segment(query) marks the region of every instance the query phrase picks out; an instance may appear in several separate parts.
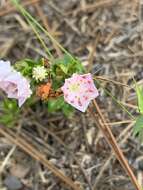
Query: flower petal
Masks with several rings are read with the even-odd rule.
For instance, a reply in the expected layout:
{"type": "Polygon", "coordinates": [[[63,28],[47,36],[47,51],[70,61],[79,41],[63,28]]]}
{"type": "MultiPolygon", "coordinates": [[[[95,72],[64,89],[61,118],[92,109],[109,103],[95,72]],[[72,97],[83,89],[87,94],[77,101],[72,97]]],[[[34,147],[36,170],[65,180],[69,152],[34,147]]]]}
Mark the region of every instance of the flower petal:
{"type": "Polygon", "coordinates": [[[12,68],[10,65],[10,63],[11,62],[7,61],[0,60],[0,81],[2,81],[5,77],[9,75],[10,72],[11,74],[12,68]]]}

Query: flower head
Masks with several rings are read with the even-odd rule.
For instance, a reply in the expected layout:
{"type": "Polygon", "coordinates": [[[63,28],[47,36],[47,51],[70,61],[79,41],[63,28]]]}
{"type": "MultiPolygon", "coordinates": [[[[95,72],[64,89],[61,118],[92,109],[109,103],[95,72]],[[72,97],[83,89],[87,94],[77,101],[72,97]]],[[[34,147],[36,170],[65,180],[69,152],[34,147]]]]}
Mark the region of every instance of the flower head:
{"type": "Polygon", "coordinates": [[[89,72],[88,74],[81,75],[77,74],[72,74],[74,75],[70,78],[65,80],[65,83],[63,87],[61,88],[64,94],[64,98],[66,102],[70,104],[79,110],[83,112],[85,112],[91,100],[92,100],[98,96],[99,95],[98,91],[95,86],[93,81],[92,76],[89,72]]]}
{"type": "Polygon", "coordinates": [[[19,107],[23,106],[22,105],[26,100],[28,98],[31,96],[32,92],[30,88],[30,86],[29,81],[18,72],[16,71],[11,67],[9,62],[0,61],[0,71],[3,70],[3,72],[0,76],[0,89],[1,89],[7,94],[8,98],[13,98],[18,100],[19,107]]]}
{"type": "Polygon", "coordinates": [[[47,71],[45,67],[43,66],[36,66],[38,67],[34,67],[33,70],[33,78],[37,80],[38,81],[42,81],[46,78],[47,74],[47,71]]]}
{"type": "Polygon", "coordinates": [[[52,84],[49,82],[48,83],[40,85],[37,89],[36,94],[43,100],[49,99],[48,98],[51,88],[52,84]]]}

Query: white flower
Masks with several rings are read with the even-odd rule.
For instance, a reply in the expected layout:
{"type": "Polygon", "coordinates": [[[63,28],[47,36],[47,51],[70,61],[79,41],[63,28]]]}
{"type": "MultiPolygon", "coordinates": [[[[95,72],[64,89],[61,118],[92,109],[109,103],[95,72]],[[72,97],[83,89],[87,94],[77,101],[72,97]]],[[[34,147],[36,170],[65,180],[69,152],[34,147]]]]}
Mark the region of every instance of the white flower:
{"type": "Polygon", "coordinates": [[[37,80],[38,82],[38,80],[41,81],[45,79],[47,75],[47,71],[45,67],[43,66],[36,66],[38,67],[34,67],[33,70],[33,78],[37,80]]]}

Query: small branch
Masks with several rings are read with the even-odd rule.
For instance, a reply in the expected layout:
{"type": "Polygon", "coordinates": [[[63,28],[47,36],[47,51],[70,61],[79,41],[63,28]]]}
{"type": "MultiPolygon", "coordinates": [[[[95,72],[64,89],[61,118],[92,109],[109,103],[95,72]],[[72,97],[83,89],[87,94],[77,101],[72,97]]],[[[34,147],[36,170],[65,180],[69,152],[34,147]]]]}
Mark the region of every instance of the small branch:
{"type": "Polygon", "coordinates": [[[117,158],[124,169],[130,178],[132,182],[136,189],[137,190],[141,190],[141,187],[140,187],[136,178],[125,157],[124,156],[122,151],[118,145],[115,138],[112,133],[111,129],[110,128],[107,124],[105,119],[96,101],[94,100],[93,102],[99,117],[98,119],[99,129],[103,132],[104,136],[109,144],[113,150],[117,158]],[[100,121],[99,119],[100,117],[100,121]]]}
{"type": "MultiPolygon", "coordinates": [[[[39,122],[35,121],[34,120],[34,124],[39,127],[45,132],[53,137],[59,144],[65,148],[66,152],[70,154],[71,156],[75,161],[79,167],[83,176],[87,182],[91,190],[93,190],[92,186],[87,175],[86,175],[85,171],[81,165],[80,161],[76,158],[74,154],[64,142],[65,141],[63,141],[54,133],[47,128],[40,124],[39,122]]],[[[36,121],[36,118],[35,119],[36,121]]]]}
{"type": "MultiPolygon", "coordinates": [[[[113,152],[112,150],[110,156],[106,160],[105,162],[100,169],[98,176],[96,178],[95,182],[93,186],[93,189],[95,190],[96,187],[100,180],[103,176],[103,174],[108,167],[111,163],[111,160],[114,159],[115,159],[113,152]]],[[[117,139],[117,143],[118,141],[120,146],[124,144],[130,136],[132,132],[131,127],[132,129],[133,125],[132,123],[128,126],[122,131],[117,139]]]]}
{"type": "Polygon", "coordinates": [[[69,190],[71,188],[75,190],[80,190],[80,188],[76,185],[74,183],[70,178],[66,176],[61,172],[50,162],[46,159],[44,155],[41,154],[41,152],[37,151],[36,148],[35,148],[31,145],[21,138],[17,137],[17,139],[14,132],[11,131],[13,130],[8,129],[4,129],[1,125],[0,127],[0,134],[7,138],[9,140],[13,143],[18,146],[24,151],[32,157],[48,168],[50,171],[58,177],[69,186],[69,190]]]}

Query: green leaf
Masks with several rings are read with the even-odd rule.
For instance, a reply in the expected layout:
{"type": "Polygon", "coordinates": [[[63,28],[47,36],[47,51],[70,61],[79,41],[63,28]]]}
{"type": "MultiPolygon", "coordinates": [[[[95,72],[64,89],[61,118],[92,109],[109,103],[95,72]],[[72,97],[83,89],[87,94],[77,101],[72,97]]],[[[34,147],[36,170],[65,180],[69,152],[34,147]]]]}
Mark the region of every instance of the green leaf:
{"type": "Polygon", "coordinates": [[[73,59],[70,59],[72,58],[67,55],[64,55],[63,59],[61,59],[59,63],[58,64],[58,65],[65,74],[67,74],[70,66],[73,62],[73,59]]]}
{"type": "Polygon", "coordinates": [[[136,90],[138,101],[138,105],[139,111],[142,115],[143,113],[143,88],[138,86],[135,80],[136,90]]]}
{"type": "Polygon", "coordinates": [[[62,108],[64,104],[64,98],[63,97],[59,97],[55,99],[49,99],[48,102],[48,111],[50,112],[54,112],[62,108]]]}
{"type": "Polygon", "coordinates": [[[63,84],[66,78],[67,78],[71,77],[73,73],[84,73],[84,68],[80,61],[77,59],[76,58],[74,59],[67,55],[64,55],[63,57],[59,59],[55,59],[51,66],[51,76],[53,84],[53,86],[54,90],[55,90],[61,87],[63,84]]]}
{"type": "Polygon", "coordinates": [[[16,101],[14,101],[16,100],[6,99],[0,103],[1,114],[0,115],[0,123],[5,125],[7,127],[13,127],[17,122],[19,118],[20,112],[20,110],[18,106],[16,101]]]}
{"type": "Polygon", "coordinates": [[[133,133],[136,137],[137,135],[141,143],[143,140],[143,115],[140,115],[136,120],[134,127],[133,133]]]}
{"type": "Polygon", "coordinates": [[[20,72],[23,76],[32,77],[32,73],[33,67],[40,65],[42,65],[42,61],[41,60],[37,61],[36,61],[29,59],[23,59],[25,60],[21,60],[17,62],[16,62],[14,66],[16,70],[20,72]]]}
{"type": "Polygon", "coordinates": [[[65,103],[62,109],[63,112],[65,116],[69,117],[72,116],[74,109],[72,106],[66,103],[65,103]]]}
{"type": "Polygon", "coordinates": [[[7,115],[9,114],[5,115],[4,115],[0,117],[0,123],[3,124],[7,126],[11,124],[13,124],[14,119],[12,114],[7,115]]]}
{"type": "Polygon", "coordinates": [[[74,110],[74,108],[70,105],[65,102],[63,97],[62,96],[55,99],[52,99],[48,100],[48,110],[51,114],[51,112],[61,111],[63,112],[65,116],[70,117],[72,114],[74,110]]]}
{"type": "Polygon", "coordinates": [[[57,74],[58,71],[59,73],[61,69],[62,72],[64,72],[64,74],[67,74],[69,67],[69,66],[73,60],[67,55],[63,55],[65,56],[62,58],[55,59],[54,63],[53,64],[53,71],[57,74]],[[60,70],[58,70],[59,68],[60,70]]]}
{"type": "Polygon", "coordinates": [[[15,100],[10,99],[6,99],[1,103],[1,107],[2,106],[4,111],[13,113],[13,114],[20,110],[17,104],[17,101],[15,100]]]}
{"type": "Polygon", "coordinates": [[[84,68],[79,60],[75,58],[76,59],[74,59],[67,55],[64,55],[63,58],[57,59],[54,61],[52,71],[57,74],[57,70],[55,69],[60,68],[63,73],[64,71],[64,74],[69,75],[69,76],[73,74],[74,73],[79,73],[84,71],[84,68]]]}
{"type": "Polygon", "coordinates": [[[63,64],[60,64],[59,66],[64,73],[67,74],[68,70],[68,67],[63,64]]]}

